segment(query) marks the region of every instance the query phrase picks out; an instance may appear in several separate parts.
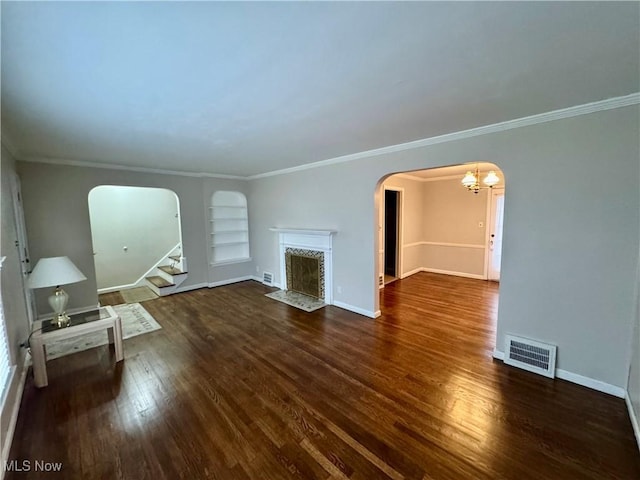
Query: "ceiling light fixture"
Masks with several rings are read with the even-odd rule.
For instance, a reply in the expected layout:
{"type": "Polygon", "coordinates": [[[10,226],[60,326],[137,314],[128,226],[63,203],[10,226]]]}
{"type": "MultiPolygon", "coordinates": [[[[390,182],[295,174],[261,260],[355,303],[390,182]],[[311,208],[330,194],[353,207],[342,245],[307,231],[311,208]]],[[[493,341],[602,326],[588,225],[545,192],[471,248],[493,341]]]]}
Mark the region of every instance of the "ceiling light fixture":
{"type": "Polygon", "coordinates": [[[476,165],[474,171],[467,171],[461,182],[468,190],[476,194],[482,189],[490,189],[500,182],[500,178],[499,178],[494,170],[489,171],[485,178],[482,181],[485,186],[480,185],[478,164],[476,165]]]}

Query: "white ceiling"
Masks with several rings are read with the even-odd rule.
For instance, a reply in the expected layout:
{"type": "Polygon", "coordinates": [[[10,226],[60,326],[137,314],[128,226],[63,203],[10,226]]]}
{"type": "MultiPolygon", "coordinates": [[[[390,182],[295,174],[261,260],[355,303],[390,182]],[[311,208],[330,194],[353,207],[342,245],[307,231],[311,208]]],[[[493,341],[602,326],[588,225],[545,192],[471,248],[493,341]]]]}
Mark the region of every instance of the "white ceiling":
{"type": "Polygon", "coordinates": [[[2,116],[4,136],[21,158],[44,157],[186,171],[238,175],[252,175],[632,93],[640,91],[640,3],[472,2],[333,3],[79,2],[2,2],[2,116]]]}

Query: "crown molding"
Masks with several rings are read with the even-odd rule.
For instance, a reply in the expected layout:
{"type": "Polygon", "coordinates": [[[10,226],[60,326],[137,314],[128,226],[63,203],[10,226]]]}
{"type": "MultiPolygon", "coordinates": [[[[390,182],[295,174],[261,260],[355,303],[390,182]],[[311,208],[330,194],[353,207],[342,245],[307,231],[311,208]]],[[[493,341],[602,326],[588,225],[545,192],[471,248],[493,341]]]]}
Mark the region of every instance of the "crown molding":
{"type": "Polygon", "coordinates": [[[0,142],[8,151],[15,160],[19,160],[19,151],[16,147],[14,142],[12,141],[10,136],[7,133],[4,128],[3,128],[0,134],[0,142]]]}
{"type": "Polygon", "coordinates": [[[632,94],[552,111],[465,130],[389,146],[346,155],[294,167],[277,170],[247,177],[252,180],[302,171],[340,163],[348,162],[370,157],[414,149],[437,144],[445,143],[478,136],[501,132],[518,128],[565,119],[602,111],[615,109],[640,104],[640,91],[632,94]]]}
{"type": "MultiPolygon", "coordinates": [[[[144,167],[138,167],[114,164],[45,157],[22,156],[20,152],[6,135],[2,130],[2,143],[17,161],[106,169],[202,178],[215,178],[237,180],[253,180],[292,173],[392,153],[414,149],[479,136],[575,117],[592,113],[620,108],[640,104],[640,91],[632,94],[566,108],[460,131],[427,138],[346,155],[288,168],[248,176],[217,174],[201,172],[192,172],[144,167]]],[[[408,173],[400,173],[394,175],[405,175],[413,180],[428,181],[444,180],[448,177],[421,178],[413,176],[408,173]]]]}
{"type": "Polygon", "coordinates": [[[237,180],[247,181],[249,177],[243,176],[205,173],[203,172],[191,172],[152,168],[146,167],[138,167],[115,164],[92,162],[63,159],[58,158],[40,157],[28,157],[22,158],[16,157],[16,160],[24,162],[71,166],[93,168],[130,171],[134,172],[159,174],[190,177],[201,178],[213,178],[237,180]]]}

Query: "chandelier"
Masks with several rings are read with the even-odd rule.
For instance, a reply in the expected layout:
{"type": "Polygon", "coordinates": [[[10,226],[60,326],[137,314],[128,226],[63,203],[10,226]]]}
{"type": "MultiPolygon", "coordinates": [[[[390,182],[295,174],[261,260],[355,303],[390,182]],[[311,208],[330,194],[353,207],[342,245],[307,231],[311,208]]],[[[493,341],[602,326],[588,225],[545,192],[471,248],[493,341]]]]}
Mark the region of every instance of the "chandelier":
{"type": "Polygon", "coordinates": [[[490,189],[499,183],[500,179],[494,170],[489,171],[485,178],[482,180],[483,186],[480,185],[480,181],[479,172],[478,166],[476,164],[474,172],[468,170],[461,182],[468,190],[476,194],[482,189],[490,189]]]}

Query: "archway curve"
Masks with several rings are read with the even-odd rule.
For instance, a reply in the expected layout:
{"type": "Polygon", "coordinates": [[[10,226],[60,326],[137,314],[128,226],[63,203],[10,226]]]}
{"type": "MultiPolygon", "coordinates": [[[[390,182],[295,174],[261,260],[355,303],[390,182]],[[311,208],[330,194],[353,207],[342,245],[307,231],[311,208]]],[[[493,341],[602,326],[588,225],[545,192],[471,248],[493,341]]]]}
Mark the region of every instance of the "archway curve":
{"type": "MultiPolygon", "coordinates": [[[[414,273],[417,266],[411,261],[406,261],[406,246],[416,247],[415,243],[421,243],[422,247],[434,250],[455,250],[472,253],[467,255],[474,258],[476,269],[471,272],[451,272],[441,268],[442,272],[437,272],[437,268],[423,267],[425,271],[436,271],[436,273],[458,273],[462,276],[486,279],[490,240],[489,225],[491,196],[485,192],[504,190],[506,183],[504,171],[494,162],[478,162],[394,172],[383,175],[374,186],[374,252],[373,250],[375,276],[373,280],[376,316],[380,314],[380,287],[384,254],[382,211],[384,203],[383,194],[385,186],[389,186],[390,180],[404,179],[405,183],[422,182],[427,186],[437,181],[441,184],[450,184],[458,196],[471,200],[476,199],[481,200],[481,219],[476,220],[476,232],[471,231],[474,241],[456,241],[440,242],[423,238],[417,241],[415,234],[405,230],[401,235],[406,239],[399,247],[403,258],[399,263],[405,265],[398,278],[403,278],[414,273]],[[468,169],[473,171],[478,164],[481,179],[490,170],[495,170],[502,181],[492,190],[482,189],[478,196],[466,191],[461,181],[468,169]],[[483,223],[482,228],[477,228],[479,222],[483,223]],[[451,245],[445,248],[445,242],[451,245]],[[482,236],[477,235],[482,230],[482,236]],[[436,245],[442,242],[442,246],[436,245]]],[[[405,219],[404,225],[411,225],[411,216],[403,212],[405,219]]],[[[411,208],[411,201],[405,200],[405,208],[411,208]]],[[[475,215],[479,215],[479,210],[475,210],[475,215]]],[[[395,183],[396,188],[402,186],[395,183]]]]}
{"type": "Polygon", "coordinates": [[[87,197],[98,293],[105,293],[127,289],[142,285],[147,274],[169,255],[182,254],[182,236],[180,200],[175,191],[166,188],[106,184],[96,186],[90,190],[87,197]]]}

